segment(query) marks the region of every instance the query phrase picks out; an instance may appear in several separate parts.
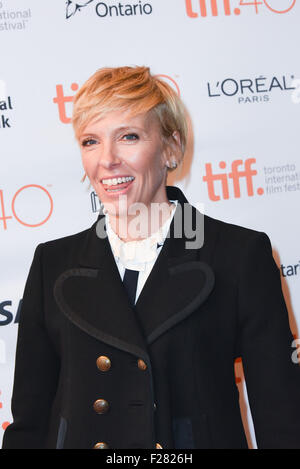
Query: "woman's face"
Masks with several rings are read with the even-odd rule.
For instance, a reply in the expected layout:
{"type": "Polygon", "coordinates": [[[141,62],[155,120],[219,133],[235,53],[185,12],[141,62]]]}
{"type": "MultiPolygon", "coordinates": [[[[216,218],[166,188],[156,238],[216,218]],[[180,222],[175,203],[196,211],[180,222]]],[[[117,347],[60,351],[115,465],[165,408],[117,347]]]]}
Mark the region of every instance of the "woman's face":
{"type": "Polygon", "coordinates": [[[98,120],[94,120],[85,127],[79,138],[84,169],[93,187],[101,201],[110,214],[120,216],[128,212],[128,208],[134,204],[142,202],[149,210],[152,203],[160,203],[167,202],[165,184],[168,149],[164,145],[158,120],[150,113],[143,114],[133,117],[122,111],[118,111],[110,113],[98,120]],[[119,199],[123,201],[120,206],[119,199]]]}

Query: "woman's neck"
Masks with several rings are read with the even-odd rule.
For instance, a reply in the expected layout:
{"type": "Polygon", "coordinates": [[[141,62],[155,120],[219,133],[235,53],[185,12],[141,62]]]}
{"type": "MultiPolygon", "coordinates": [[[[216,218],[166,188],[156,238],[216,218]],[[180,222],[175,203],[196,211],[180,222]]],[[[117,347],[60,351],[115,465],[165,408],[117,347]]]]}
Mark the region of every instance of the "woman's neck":
{"type": "Polygon", "coordinates": [[[147,238],[158,231],[171,216],[174,204],[168,201],[161,203],[155,203],[151,204],[151,207],[142,206],[141,204],[136,204],[135,206],[131,206],[126,215],[118,216],[109,215],[109,222],[112,229],[122,241],[126,242],[133,241],[139,241],[147,238]]]}

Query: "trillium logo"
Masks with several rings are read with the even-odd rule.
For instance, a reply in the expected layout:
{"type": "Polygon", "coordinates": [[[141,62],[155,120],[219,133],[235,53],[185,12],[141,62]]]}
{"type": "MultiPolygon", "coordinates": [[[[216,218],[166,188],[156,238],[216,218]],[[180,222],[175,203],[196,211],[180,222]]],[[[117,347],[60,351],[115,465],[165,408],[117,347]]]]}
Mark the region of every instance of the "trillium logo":
{"type": "Polygon", "coordinates": [[[70,17],[75,15],[77,11],[80,11],[81,9],[82,8],[93,2],[95,0],[76,1],[71,0],[67,0],[66,5],[66,19],[69,19],[70,17]]]}

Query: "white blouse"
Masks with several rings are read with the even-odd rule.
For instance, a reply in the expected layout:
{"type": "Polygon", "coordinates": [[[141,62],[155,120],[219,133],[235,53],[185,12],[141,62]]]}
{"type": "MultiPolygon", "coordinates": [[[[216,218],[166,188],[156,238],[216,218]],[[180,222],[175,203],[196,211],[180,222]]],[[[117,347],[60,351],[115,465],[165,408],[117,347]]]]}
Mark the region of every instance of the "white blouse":
{"type": "Polygon", "coordinates": [[[109,221],[109,217],[107,213],[105,214],[106,222],[106,229],[111,248],[122,280],[124,278],[125,268],[139,271],[139,272],[135,302],[136,302],[150,273],[161,250],[168,233],[178,202],[177,200],[170,200],[173,204],[172,211],[169,217],[157,232],[156,232],[149,237],[142,240],[125,242],[121,240],[113,230],[109,221]]]}

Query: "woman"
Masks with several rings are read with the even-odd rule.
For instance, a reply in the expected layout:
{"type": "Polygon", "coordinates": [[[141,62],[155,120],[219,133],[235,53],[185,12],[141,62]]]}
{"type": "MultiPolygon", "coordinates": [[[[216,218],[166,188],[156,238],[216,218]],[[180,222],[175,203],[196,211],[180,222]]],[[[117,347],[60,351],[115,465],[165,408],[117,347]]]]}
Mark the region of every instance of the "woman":
{"type": "Polygon", "coordinates": [[[179,189],[166,186],[167,173],[181,162],[185,149],[187,132],[183,106],[175,92],[143,67],[100,69],[79,90],[74,103],[73,125],[81,150],[84,169],[104,208],[92,227],[78,234],[42,244],[37,247],[25,290],[19,327],[14,388],[12,406],[14,421],[5,431],[3,448],[114,448],[247,448],[240,414],[238,390],[235,383],[234,362],[237,357],[242,357],[258,448],[300,448],[299,367],[291,361],[292,337],[280,283],[280,275],[272,256],[270,241],[265,234],[201,216],[187,201],[179,189]]]}

